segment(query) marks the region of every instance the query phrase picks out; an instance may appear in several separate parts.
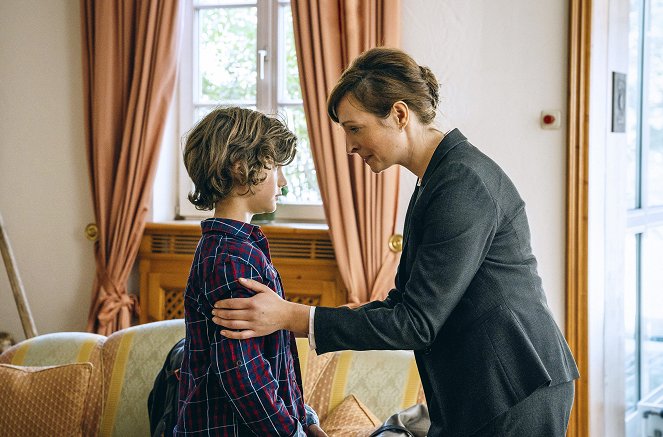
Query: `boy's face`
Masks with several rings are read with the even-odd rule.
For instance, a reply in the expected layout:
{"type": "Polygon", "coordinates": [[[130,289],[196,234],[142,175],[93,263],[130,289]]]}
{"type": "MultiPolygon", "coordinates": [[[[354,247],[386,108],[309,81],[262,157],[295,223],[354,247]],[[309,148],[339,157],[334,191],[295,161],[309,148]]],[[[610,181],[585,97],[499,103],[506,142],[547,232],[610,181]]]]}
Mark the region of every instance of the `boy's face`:
{"type": "Polygon", "coordinates": [[[251,214],[256,214],[276,211],[277,198],[281,195],[281,187],[286,185],[286,180],[281,167],[276,165],[269,169],[263,170],[266,179],[260,184],[254,187],[254,195],[249,197],[248,201],[251,214]]]}

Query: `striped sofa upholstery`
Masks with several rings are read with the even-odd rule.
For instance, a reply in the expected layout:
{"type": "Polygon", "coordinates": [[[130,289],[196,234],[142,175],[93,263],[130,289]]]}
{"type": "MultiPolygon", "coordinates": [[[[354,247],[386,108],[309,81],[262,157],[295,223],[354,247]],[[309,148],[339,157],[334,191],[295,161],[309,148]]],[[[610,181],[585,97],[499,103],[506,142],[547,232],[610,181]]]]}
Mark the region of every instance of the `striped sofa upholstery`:
{"type": "MultiPolygon", "coordinates": [[[[42,335],[19,343],[0,356],[0,363],[24,366],[46,366],[90,361],[94,367],[83,423],[85,436],[149,436],[149,423],[147,411],[148,394],[170,348],[185,335],[183,319],[178,319],[135,326],[115,333],[108,337],[89,333],[58,333],[42,335]]],[[[297,339],[306,401],[315,408],[322,419],[348,395],[353,394],[379,418],[384,419],[394,412],[423,401],[423,392],[412,353],[404,351],[345,351],[318,356],[309,350],[306,339],[297,339]]]]}

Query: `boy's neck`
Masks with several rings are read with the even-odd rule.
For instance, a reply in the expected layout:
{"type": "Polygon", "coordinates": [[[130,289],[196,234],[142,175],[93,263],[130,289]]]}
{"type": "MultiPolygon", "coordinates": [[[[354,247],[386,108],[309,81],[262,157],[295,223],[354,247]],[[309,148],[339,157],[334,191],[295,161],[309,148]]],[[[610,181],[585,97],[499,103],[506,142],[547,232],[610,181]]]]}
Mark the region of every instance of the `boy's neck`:
{"type": "Polygon", "coordinates": [[[223,218],[230,219],[247,223],[250,223],[254,214],[248,211],[242,202],[237,201],[237,198],[230,198],[216,203],[214,214],[214,218],[223,218]]]}

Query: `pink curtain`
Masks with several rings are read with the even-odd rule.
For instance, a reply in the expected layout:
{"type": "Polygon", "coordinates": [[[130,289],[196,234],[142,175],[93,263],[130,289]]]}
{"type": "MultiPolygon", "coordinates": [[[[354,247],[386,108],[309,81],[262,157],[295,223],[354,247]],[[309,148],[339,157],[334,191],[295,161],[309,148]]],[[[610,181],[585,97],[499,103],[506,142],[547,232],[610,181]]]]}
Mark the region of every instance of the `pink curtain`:
{"type": "Polygon", "coordinates": [[[388,238],[394,233],[397,214],[399,174],[398,168],[392,168],[376,176],[357,156],[347,157],[343,131],[327,117],[326,100],[341,74],[353,59],[365,50],[378,46],[398,47],[400,43],[400,0],[292,0],[295,38],[305,110],[312,151],[325,211],[339,268],[348,291],[348,303],[359,303],[383,298],[392,286],[400,254],[389,251],[388,238]]]}
{"type": "Polygon", "coordinates": [[[161,139],[176,80],[178,38],[181,14],[179,1],[138,0],[81,0],[83,77],[86,139],[92,195],[99,238],[95,245],[96,272],[88,321],[88,330],[105,335],[130,326],[132,317],[139,311],[137,299],[128,293],[126,283],[137,254],[149,206],[161,139]]]}

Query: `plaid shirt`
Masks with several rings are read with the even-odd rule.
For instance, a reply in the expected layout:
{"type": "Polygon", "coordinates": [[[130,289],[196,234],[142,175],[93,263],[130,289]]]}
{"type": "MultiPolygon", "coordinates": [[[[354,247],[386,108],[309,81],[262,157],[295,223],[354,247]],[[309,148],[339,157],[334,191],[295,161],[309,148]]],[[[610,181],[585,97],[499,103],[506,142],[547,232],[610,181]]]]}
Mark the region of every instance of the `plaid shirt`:
{"type": "Polygon", "coordinates": [[[196,250],[185,293],[184,304],[186,328],[185,348],[179,387],[178,418],[173,436],[197,435],[214,436],[284,436],[303,435],[306,416],[301,389],[301,379],[294,337],[292,332],[281,330],[264,337],[242,340],[227,339],[220,334],[220,328],[211,321],[213,304],[218,300],[234,297],[249,297],[255,293],[240,286],[236,279],[242,277],[254,279],[268,286],[284,298],[280,277],[272,265],[267,239],[257,226],[228,219],[211,218],[201,222],[202,236],[196,250]]]}

